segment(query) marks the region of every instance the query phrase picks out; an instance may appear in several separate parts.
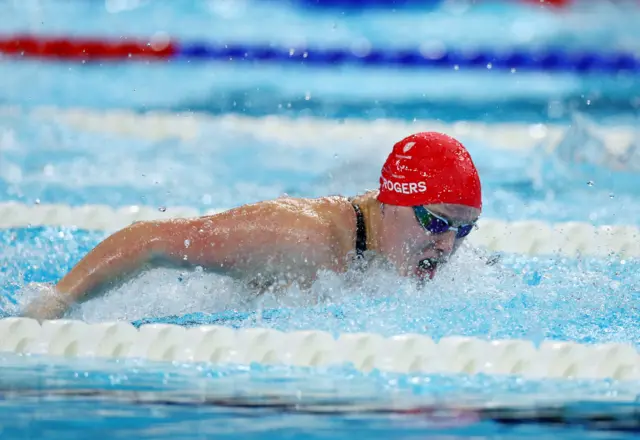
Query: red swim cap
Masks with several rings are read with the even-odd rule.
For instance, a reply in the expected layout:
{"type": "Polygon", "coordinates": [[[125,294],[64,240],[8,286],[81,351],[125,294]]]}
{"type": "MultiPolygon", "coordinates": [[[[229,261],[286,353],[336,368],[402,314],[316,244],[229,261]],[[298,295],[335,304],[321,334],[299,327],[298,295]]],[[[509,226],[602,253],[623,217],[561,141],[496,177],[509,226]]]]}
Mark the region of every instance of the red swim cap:
{"type": "Polygon", "coordinates": [[[463,205],[480,209],[482,205],[480,180],[474,164],[467,150],[461,143],[449,136],[435,132],[424,132],[411,135],[395,144],[382,169],[378,199],[382,203],[400,206],[412,206],[443,203],[463,205]]]}

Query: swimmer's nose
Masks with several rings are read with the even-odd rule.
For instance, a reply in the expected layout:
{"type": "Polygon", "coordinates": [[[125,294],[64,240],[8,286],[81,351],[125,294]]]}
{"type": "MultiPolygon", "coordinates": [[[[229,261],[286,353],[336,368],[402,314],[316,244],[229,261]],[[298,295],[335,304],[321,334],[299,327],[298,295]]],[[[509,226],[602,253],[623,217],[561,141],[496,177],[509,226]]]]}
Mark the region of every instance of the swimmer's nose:
{"type": "Polygon", "coordinates": [[[456,232],[451,230],[446,232],[439,234],[435,237],[435,248],[443,254],[443,256],[449,256],[453,251],[455,244],[456,236],[456,232]]]}

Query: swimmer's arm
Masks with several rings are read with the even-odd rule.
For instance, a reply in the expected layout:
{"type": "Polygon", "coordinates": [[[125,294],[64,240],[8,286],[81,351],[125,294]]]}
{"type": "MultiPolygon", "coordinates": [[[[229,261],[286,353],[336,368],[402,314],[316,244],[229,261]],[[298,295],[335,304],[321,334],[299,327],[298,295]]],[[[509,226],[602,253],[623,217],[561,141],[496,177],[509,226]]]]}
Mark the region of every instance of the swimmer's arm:
{"type": "Polygon", "coordinates": [[[202,265],[208,268],[214,266],[222,272],[229,259],[225,254],[225,246],[220,246],[216,249],[209,249],[205,244],[222,240],[212,227],[210,218],[203,217],[194,219],[182,219],[154,222],[141,222],[133,224],[113,234],[100,243],[93,249],[66,275],[56,285],[54,291],[40,297],[27,306],[22,315],[40,319],[54,319],[62,316],[68,307],[115,281],[136,273],[146,265],[154,260],[161,260],[172,265],[202,265]]]}
{"type": "Polygon", "coordinates": [[[326,253],[317,233],[317,224],[293,210],[275,203],[265,203],[236,209],[213,216],[165,221],[136,223],[115,233],[96,246],[65,276],[56,285],[56,294],[48,299],[40,298],[28,306],[23,315],[40,319],[51,319],[61,317],[68,307],[117,280],[137,272],[152,261],[161,261],[180,266],[199,266],[223,274],[232,275],[272,265],[283,267],[299,264],[303,259],[307,267],[322,265],[326,253]]]}

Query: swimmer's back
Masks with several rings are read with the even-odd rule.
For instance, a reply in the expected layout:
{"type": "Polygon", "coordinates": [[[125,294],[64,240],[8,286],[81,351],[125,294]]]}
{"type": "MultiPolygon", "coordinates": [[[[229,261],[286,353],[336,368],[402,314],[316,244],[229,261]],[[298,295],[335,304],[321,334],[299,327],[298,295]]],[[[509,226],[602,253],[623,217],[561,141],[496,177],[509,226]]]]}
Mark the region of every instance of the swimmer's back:
{"type": "Polygon", "coordinates": [[[345,270],[347,265],[347,253],[353,249],[355,237],[355,215],[352,204],[347,198],[335,196],[311,199],[285,197],[242,206],[215,215],[148,223],[137,227],[154,229],[145,234],[155,237],[154,255],[161,259],[186,262],[231,275],[241,276],[242,274],[267,271],[271,273],[284,272],[296,272],[306,276],[312,276],[320,269],[339,271],[345,270]]]}
{"type": "Polygon", "coordinates": [[[243,259],[241,255],[250,256],[253,265],[293,264],[298,266],[308,263],[311,269],[315,265],[326,266],[333,270],[340,269],[345,263],[345,255],[353,248],[355,225],[355,218],[352,204],[347,198],[338,196],[308,199],[285,197],[244,206],[200,219],[204,226],[214,227],[218,231],[213,237],[212,248],[228,246],[231,241],[238,248],[233,262],[237,264],[243,259]],[[236,238],[228,241],[231,234],[236,238]]]}

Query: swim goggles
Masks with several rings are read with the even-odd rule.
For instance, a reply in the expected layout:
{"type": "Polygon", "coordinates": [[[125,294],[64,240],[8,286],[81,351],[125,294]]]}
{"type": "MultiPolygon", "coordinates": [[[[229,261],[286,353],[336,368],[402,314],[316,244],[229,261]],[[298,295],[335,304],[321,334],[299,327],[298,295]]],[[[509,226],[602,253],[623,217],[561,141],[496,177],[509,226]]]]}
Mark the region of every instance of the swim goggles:
{"type": "Polygon", "coordinates": [[[413,209],[416,217],[420,225],[427,231],[432,234],[441,234],[451,230],[456,231],[456,238],[459,239],[467,236],[473,230],[475,223],[461,225],[457,227],[452,227],[449,221],[439,216],[422,206],[415,206],[413,209]]]}

